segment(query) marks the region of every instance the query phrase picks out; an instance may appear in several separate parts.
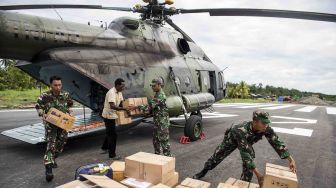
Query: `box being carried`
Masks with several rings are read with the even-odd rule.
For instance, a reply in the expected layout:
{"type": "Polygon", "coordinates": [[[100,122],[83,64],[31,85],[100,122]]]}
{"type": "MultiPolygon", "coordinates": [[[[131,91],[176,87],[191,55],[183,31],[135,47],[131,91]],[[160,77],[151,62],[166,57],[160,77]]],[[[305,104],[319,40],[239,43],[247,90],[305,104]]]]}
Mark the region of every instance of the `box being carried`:
{"type": "Polygon", "coordinates": [[[71,130],[73,125],[75,121],[75,119],[74,117],[60,111],[55,108],[52,108],[48,111],[46,119],[44,120],[58,127],[67,131],[69,131],[71,130]]]}
{"type": "Polygon", "coordinates": [[[131,117],[128,117],[128,115],[126,111],[120,110],[122,111],[116,111],[116,113],[118,117],[116,120],[116,124],[119,125],[121,125],[130,124],[132,121],[131,117]]]}
{"type": "Polygon", "coordinates": [[[178,175],[175,171],[175,158],[148,153],[143,152],[139,152],[135,154],[125,158],[125,166],[126,164],[125,172],[125,176],[130,178],[134,178],[139,180],[143,180],[151,183],[154,185],[161,183],[166,184],[176,185],[178,180],[178,175]]]}
{"type": "Polygon", "coordinates": [[[259,185],[257,184],[252,183],[240,180],[238,180],[234,178],[230,178],[224,183],[220,183],[217,188],[259,188],[259,185]]]}
{"type": "Polygon", "coordinates": [[[295,173],[291,172],[290,168],[282,166],[266,163],[266,169],[265,174],[263,187],[268,188],[297,188],[297,184],[298,180],[297,181],[297,176],[295,173]]]}
{"type": "MultiPolygon", "coordinates": [[[[148,105],[148,101],[146,97],[142,97],[144,98],[129,98],[124,101],[123,102],[123,106],[124,108],[129,106],[133,106],[148,105]]],[[[134,110],[133,110],[128,113],[132,116],[137,115],[141,115],[144,113],[142,112],[138,109],[134,110]]],[[[145,113],[147,113],[146,111],[145,113]]]]}

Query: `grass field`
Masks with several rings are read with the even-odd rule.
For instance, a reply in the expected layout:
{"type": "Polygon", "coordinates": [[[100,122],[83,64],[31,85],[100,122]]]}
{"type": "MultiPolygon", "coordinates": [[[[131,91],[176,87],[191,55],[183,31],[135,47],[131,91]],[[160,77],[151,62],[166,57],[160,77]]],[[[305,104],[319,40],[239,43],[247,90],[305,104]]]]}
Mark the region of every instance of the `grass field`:
{"type": "Polygon", "coordinates": [[[247,99],[231,98],[226,98],[222,100],[221,99],[220,103],[265,103],[270,102],[270,100],[262,99],[247,99]]]}
{"type": "MultiPolygon", "coordinates": [[[[0,91],[0,108],[18,108],[33,107],[36,102],[38,97],[40,94],[40,90],[38,89],[34,89],[32,90],[18,91],[14,90],[10,90],[0,91]]],[[[42,90],[43,93],[46,90],[42,90]]]]}

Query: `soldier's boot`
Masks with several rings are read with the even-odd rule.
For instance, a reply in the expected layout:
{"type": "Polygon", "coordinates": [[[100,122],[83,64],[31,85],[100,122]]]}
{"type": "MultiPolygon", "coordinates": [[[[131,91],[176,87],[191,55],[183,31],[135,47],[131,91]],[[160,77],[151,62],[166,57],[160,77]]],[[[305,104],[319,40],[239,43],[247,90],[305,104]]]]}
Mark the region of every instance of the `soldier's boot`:
{"type": "Polygon", "coordinates": [[[48,164],[45,166],[46,170],[46,181],[48,182],[52,181],[53,177],[54,177],[52,171],[52,164],[48,164]]]}
{"type": "Polygon", "coordinates": [[[203,169],[202,171],[198,173],[193,176],[193,179],[198,179],[198,180],[205,176],[208,171],[207,169],[203,169]]]}

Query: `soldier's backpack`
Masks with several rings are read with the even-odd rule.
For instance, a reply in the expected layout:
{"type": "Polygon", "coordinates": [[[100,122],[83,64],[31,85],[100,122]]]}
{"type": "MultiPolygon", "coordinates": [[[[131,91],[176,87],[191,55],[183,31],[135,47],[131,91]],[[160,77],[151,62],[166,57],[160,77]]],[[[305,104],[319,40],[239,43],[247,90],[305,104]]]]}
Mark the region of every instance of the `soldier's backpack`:
{"type": "Polygon", "coordinates": [[[82,181],[86,180],[84,178],[80,176],[81,174],[90,175],[100,175],[104,176],[104,175],[112,179],[113,174],[112,169],[111,167],[104,163],[97,163],[93,164],[90,164],[77,168],[75,175],[75,180],[79,180],[82,181]]]}

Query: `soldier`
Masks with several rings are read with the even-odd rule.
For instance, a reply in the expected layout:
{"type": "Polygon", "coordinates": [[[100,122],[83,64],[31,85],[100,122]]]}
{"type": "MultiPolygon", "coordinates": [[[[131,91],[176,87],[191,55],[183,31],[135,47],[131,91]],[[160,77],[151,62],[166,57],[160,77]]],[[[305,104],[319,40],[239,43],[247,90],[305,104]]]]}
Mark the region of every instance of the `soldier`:
{"type": "Polygon", "coordinates": [[[116,113],[116,111],[121,110],[125,110],[127,111],[138,108],[136,106],[123,108],[122,106],[122,102],[124,99],[122,93],[123,89],[124,91],[125,85],[124,80],[120,78],[119,78],[115,80],[115,87],[111,88],[106,94],[105,98],[104,107],[102,114],[102,116],[104,119],[106,132],[106,136],[104,142],[102,146],[102,150],[108,150],[109,156],[109,158],[111,158],[115,160],[119,160],[121,158],[120,157],[116,155],[116,144],[117,140],[116,125],[116,121],[115,121],[118,117],[116,113]]]}
{"type": "Polygon", "coordinates": [[[239,149],[240,153],[243,163],[243,171],[241,177],[242,180],[250,182],[253,176],[253,172],[256,176],[261,187],[263,183],[263,176],[258,170],[254,162],[255,154],[254,150],[252,145],[262,139],[262,136],[265,136],[268,141],[280,157],[282,159],[288,159],[290,168],[295,174],[297,170],[295,162],[293,158],[284,144],[278,137],[274,131],[269,125],[271,123],[269,119],[269,113],[262,111],[254,111],[253,114],[253,121],[246,122],[233,126],[226,130],[225,134],[224,139],[220,145],[216,149],[214,153],[208,160],[205,164],[203,170],[197,174],[192,178],[199,179],[205,176],[208,171],[214,168],[237,148],[239,149]]]}
{"type": "Polygon", "coordinates": [[[139,106],[140,110],[148,110],[152,112],[154,121],[153,140],[153,142],[155,154],[161,154],[161,148],[164,156],[171,156],[169,140],[169,118],[168,109],[166,103],[166,96],[162,90],[162,83],[160,79],[153,79],[152,82],[151,86],[153,90],[155,93],[154,97],[149,100],[149,105],[143,105],[139,106]]]}
{"type": "Polygon", "coordinates": [[[65,113],[71,114],[71,112],[69,108],[73,106],[73,102],[69,94],[69,93],[62,91],[62,85],[61,78],[57,76],[52,76],[50,79],[50,84],[51,90],[44,93],[37,99],[36,109],[40,117],[43,117],[43,121],[45,128],[45,137],[47,144],[46,151],[44,157],[44,162],[46,170],[46,179],[49,183],[53,178],[52,168],[57,168],[57,164],[55,160],[62,151],[67,139],[67,131],[45,121],[46,114],[47,114],[50,108],[55,108],[65,113]]]}

